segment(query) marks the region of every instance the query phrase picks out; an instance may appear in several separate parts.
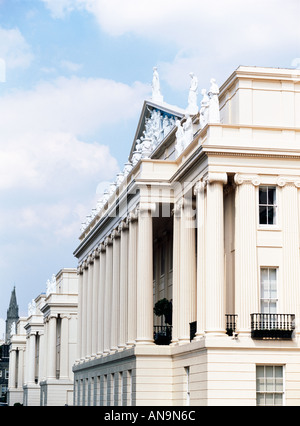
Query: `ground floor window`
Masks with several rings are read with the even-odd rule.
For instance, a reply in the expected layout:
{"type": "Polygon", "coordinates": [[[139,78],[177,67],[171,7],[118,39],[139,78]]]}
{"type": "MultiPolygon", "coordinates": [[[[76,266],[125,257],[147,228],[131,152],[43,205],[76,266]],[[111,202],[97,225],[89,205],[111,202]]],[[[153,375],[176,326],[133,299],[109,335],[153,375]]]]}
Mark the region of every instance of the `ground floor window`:
{"type": "Polygon", "coordinates": [[[284,402],[284,382],[283,378],[284,370],[283,366],[258,365],[260,366],[256,366],[256,394],[257,406],[282,406],[284,402]]]}

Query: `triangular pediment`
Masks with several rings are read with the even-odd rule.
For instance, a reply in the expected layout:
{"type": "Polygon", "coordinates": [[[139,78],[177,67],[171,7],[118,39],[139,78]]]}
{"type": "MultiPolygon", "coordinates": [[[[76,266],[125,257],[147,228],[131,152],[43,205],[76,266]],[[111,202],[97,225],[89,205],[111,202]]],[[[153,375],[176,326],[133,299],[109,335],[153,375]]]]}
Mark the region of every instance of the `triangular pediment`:
{"type": "Polygon", "coordinates": [[[181,120],[185,114],[184,110],[178,107],[170,105],[164,102],[160,103],[156,103],[150,100],[145,100],[143,106],[137,128],[128,160],[131,160],[134,152],[136,150],[137,144],[142,143],[146,140],[151,140],[152,150],[153,152],[158,146],[162,144],[167,135],[175,128],[177,119],[181,120]]]}

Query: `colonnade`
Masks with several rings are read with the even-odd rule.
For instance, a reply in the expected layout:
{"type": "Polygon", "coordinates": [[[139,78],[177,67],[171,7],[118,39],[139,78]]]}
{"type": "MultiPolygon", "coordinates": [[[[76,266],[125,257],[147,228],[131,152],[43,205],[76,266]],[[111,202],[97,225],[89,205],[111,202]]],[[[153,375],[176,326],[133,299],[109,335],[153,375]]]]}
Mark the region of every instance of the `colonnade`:
{"type": "MultiPolygon", "coordinates": [[[[141,203],[138,208],[119,224],[83,261],[78,268],[79,280],[79,306],[78,361],[108,354],[132,345],[153,344],[153,258],[152,212],[155,205],[141,203]]],[[[209,173],[205,180],[197,183],[195,187],[197,219],[196,225],[193,216],[194,212],[192,204],[185,198],[174,205],[173,246],[173,321],[172,344],[188,343],[190,339],[190,322],[197,321],[196,339],[206,333],[225,334],[225,288],[224,265],[224,222],[223,187],[227,182],[227,173],[209,173]],[[197,235],[197,257],[196,254],[196,231],[197,235]],[[205,237],[209,228],[209,238],[205,237]]]]}
{"type": "Polygon", "coordinates": [[[196,340],[205,334],[223,335],[225,331],[225,288],[224,265],[224,219],[223,188],[227,181],[227,173],[209,173],[204,179],[196,183],[194,190],[196,197],[196,223],[194,217],[194,212],[191,200],[183,199],[176,204],[174,210],[173,263],[173,323],[172,344],[182,344],[190,342],[190,323],[197,320],[196,340]],[[196,252],[196,235],[197,237],[197,257],[196,252]]]}
{"type": "Polygon", "coordinates": [[[152,255],[152,218],[150,212],[148,220],[144,221],[144,216],[149,207],[140,206],[135,209],[124,219],[112,231],[84,260],[78,268],[79,280],[79,299],[78,350],[78,361],[81,361],[109,354],[133,345],[139,341],[144,342],[153,342],[153,307],[148,308],[149,302],[148,296],[141,294],[145,286],[150,289],[152,298],[152,271],[146,269],[152,255]],[[145,316],[145,309],[152,309],[150,322],[144,324],[137,320],[145,316]],[[147,251],[141,236],[146,237],[149,242],[147,251]],[[147,300],[143,309],[137,301],[142,302],[147,300]],[[143,286],[138,287],[138,282],[142,282],[143,286]]]}

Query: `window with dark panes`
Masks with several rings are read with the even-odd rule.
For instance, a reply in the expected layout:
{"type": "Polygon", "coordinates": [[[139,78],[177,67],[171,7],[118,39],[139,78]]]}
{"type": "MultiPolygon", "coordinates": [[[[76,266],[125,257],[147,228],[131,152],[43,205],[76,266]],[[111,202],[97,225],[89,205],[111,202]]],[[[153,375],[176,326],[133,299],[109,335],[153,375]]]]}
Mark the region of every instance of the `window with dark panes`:
{"type": "Polygon", "coordinates": [[[259,189],[259,225],[276,225],[277,212],[276,189],[275,187],[267,186],[261,186],[259,189]]]}

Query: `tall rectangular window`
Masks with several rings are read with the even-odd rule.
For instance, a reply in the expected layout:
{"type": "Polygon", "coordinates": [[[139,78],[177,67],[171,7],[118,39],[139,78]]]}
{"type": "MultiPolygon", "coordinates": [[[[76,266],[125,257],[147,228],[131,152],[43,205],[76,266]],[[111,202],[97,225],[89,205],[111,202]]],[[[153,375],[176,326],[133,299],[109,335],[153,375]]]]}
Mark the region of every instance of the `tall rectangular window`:
{"type": "Polygon", "coordinates": [[[283,370],[283,366],[278,366],[267,365],[263,366],[256,366],[256,396],[257,406],[282,406],[284,401],[284,391],[283,370]]]}
{"type": "Polygon", "coordinates": [[[189,366],[184,368],[185,369],[186,381],[186,405],[189,406],[190,404],[190,368],[189,366]]]}
{"type": "Polygon", "coordinates": [[[277,275],[278,273],[277,268],[261,268],[261,313],[270,314],[276,314],[277,312],[278,297],[277,292],[277,275]]]}
{"type": "Polygon", "coordinates": [[[260,186],[259,189],[259,225],[273,225],[277,224],[277,208],[276,191],[276,187],[270,186],[260,186]]]}

